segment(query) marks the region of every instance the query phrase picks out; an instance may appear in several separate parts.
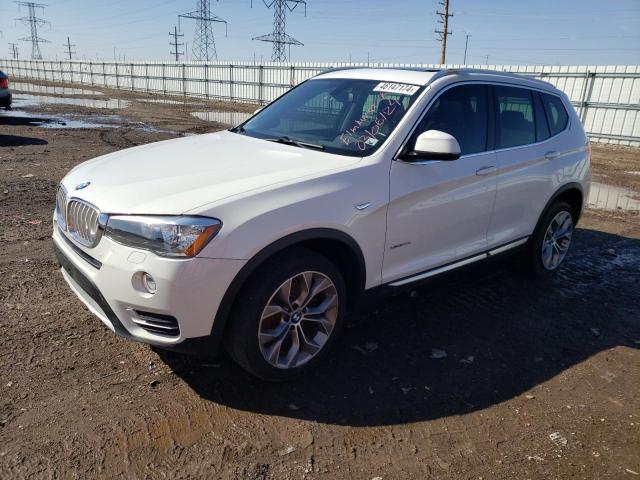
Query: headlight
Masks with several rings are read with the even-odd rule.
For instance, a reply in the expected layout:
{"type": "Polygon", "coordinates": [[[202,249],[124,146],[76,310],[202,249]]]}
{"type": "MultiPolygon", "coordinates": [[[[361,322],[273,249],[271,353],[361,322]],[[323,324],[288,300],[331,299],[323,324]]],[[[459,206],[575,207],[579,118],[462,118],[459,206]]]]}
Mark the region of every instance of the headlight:
{"type": "Polygon", "coordinates": [[[202,217],[174,216],[139,216],[118,215],[109,217],[104,234],[117,242],[131,247],[149,250],[161,256],[172,257],[195,257],[204,247],[218,232],[223,224],[217,219],[202,217]]]}

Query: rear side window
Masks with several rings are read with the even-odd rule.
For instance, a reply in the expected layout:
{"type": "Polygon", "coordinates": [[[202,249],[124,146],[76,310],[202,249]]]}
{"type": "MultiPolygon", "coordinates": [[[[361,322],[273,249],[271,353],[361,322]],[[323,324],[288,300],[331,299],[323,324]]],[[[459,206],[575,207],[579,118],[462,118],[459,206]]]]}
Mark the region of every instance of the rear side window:
{"type": "Polygon", "coordinates": [[[541,95],[537,92],[533,92],[535,112],[536,137],[536,141],[539,142],[547,139],[551,136],[544,108],[542,102],[541,95]]]}
{"type": "Polygon", "coordinates": [[[495,86],[495,92],[497,119],[497,144],[498,148],[506,148],[535,143],[536,139],[536,131],[534,119],[534,109],[532,93],[530,90],[521,88],[501,86],[495,86]]]}
{"type": "Polygon", "coordinates": [[[554,95],[541,93],[541,95],[551,133],[551,135],[556,135],[566,128],[568,121],[568,114],[561,99],[554,95]]]}
{"type": "Polygon", "coordinates": [[[454,136],[460,145],[462,155],[486,151],[487,147],[488,104],[486,86],[473,84],[454,87],[446,91],[437,98],[421,122],[415,134],[413,142],[419,134],[429,130],[438,130],[454,136]]]}

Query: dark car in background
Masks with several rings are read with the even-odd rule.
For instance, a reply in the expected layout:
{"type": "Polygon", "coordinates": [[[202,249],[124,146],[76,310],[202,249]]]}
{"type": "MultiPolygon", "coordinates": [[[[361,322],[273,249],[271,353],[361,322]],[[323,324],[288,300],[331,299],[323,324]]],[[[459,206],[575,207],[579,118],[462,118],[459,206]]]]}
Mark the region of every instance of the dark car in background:
{"type": "Polygon", "coordinates": [[[4,72],[0,71],[0,107],[3,107],[7,109],[11,109],[12,97],[11,93],[9,89],[9,85],[8,76],[4,72]]]}

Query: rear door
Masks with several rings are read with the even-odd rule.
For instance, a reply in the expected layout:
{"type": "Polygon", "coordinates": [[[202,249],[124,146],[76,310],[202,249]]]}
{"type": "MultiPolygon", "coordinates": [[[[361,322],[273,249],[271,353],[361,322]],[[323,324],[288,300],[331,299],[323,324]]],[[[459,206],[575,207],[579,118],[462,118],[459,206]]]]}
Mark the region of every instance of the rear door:
{"type": "Polygon", "coordinates": [[[553,190],[553,161],[558,154],[553,143],[539,92],[526,88],[502,85],[493,85],[492,90],[496,124],[495,128],[498,169],[496,203],[488,238],[489,247],[500,246],[525,237],[531,234],[543,209],[553,190]]]}

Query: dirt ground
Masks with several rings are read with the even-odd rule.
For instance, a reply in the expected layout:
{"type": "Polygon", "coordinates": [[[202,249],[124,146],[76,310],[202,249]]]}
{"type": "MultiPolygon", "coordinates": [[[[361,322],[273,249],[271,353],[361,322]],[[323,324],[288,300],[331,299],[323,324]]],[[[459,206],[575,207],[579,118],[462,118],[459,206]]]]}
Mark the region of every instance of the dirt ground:
{"type": "MultiPolygon", "coordinates": [[[[33,107],[28,112],[47,115],[122,116],[119,128],[87,129],[52,129],[31,125],[28,113],[20,117],[0,116],[0,359],[0,478],[73,478],[424,479],[630,479],[640,477],[640,220],[636,213],[587,211],[578,227],[569,257],[553,280],[531,282],[516,272],[511,257],[369,302],[353,315],[329,361],[312,375],[290,384],[266,384],[248,376],[227,358],[210,359],[165,353],[116,337],[75,298],[62,279],[51,249],[50,231],[56,184],[78,162],[118,149],[186,134],[224,128],[190,117],[190,110],[256,108],[187,99],[197,105],[143,103],[134,100],[145,95],[119,92],[116,97],[132,99],[129,108],[111,111],[61,105],[33,107]]],[[[617,185],[637,189],[640,178],[624,172],[640,170],[640,149],[594,146],[593,173],[617,185]]]]}

